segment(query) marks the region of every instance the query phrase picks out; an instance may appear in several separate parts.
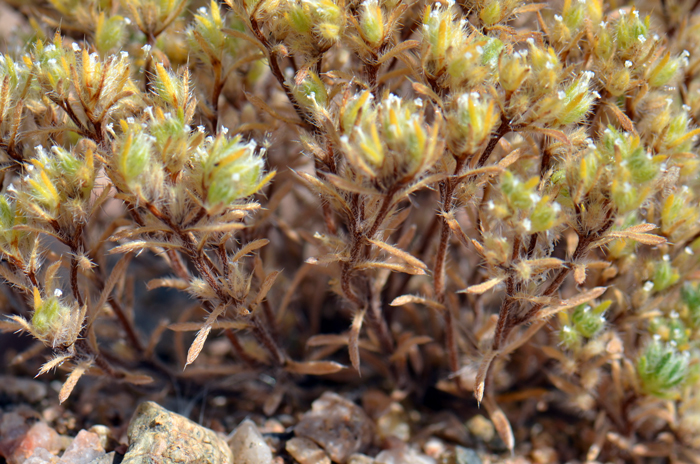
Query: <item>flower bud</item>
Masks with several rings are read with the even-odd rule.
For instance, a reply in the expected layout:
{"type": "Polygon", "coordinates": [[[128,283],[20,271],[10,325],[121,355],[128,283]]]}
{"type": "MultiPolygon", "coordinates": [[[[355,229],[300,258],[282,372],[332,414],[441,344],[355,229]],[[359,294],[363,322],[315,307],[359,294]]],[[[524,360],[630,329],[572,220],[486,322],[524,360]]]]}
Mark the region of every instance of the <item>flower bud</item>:
{"type": "Polygon", "coordinates": [[[321,80],[319,76],[312,70],[300,70],[295,78],[295,83],[292,90],[298,102],[305,107],[312,109],[317,106],[324,107],[328,104],[328,96],[325,84],[321,80]]]}
{"type": "Polygon", "coordinates": [[[527,77],[531,69],[527,66],[525,58],[515,51],[514,53],[501,55],[499,62],[499,78],[501,85],[506,92],[509,93],[515,92],[523,83],[527,77]]]}
{"type": "Polygon", "coordinates": [[[65,327],[68,323],[71,316],[71,309],[63,305],[56,296],[52,296],[43,300],[39,291],[35,286],[34,291],[34,298],[33,313],[31,323],[33,328],[41,339],[46,340],[55,340],[65,329],[65,327]]]}
{"type": "Polygon", "coordinates": [[[120,47],[124,39],[126,31],[126,22],[122,16],[115,15],[106,20],[105,12],[100,12],[96,25],[94,41],[96,49],[103,56],[109,51],[114,49],[120,47]]]}
{"type": "Polygon", "coordinates": [[[688,373],[689,359],[687,355],[679,352],[669,344],[665,344],[655,338],[646,348],[637,361],[637,370],[642,388],[647,393],[665,399],[675,398],[678,394],[676,390],[685,380],[688,373]]]}
{"type": "Polygon", "coordinates": [[[447,117],[449,136],[449,142],[454,155],[470,155],[476,152],[489,138],[499,120],[499,115],[493,100],[488,97],[481,98],[477,93],[464,93],[456,99],[456,107],[447,117]]]}
{"type": "Polygon", "coordinates": [[[383,11],[379,4],[378,0],[366,0],[361,4],[360,13],[360,27],[365,40],[374,47],[378,47],[383,43],[385,31],[383,11]]]}
{"type": "Polygon", "coordinates": [[[200,147],[196,156],[201,166],[202,184],[207,206],[211,209],[229,205],[237,200],[252,195],[265,185],[272,177],[274,173],[262,178],[264,161],[256,152],[256,144],[252,141],[243,144],[240,136],[229,139],[223,135],[218,135],[209,146],[200,147]]]}
{"type": "Polygon", "coordinates": [[[487,0],[479,13],[479,17],[481,20],[484,26],[490,26],[494,25],[502,20],[502,16],[503,10],[500,0],[487,0]]]}

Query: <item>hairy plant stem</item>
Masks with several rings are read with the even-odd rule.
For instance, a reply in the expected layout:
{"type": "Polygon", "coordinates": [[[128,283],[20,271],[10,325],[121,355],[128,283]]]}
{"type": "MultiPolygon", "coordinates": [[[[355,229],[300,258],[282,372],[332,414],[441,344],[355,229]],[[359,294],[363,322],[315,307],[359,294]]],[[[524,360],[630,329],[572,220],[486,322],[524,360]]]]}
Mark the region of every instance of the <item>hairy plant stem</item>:
{"type": "MultiPolygon", "coordinates": [[[[162,213],[156,206],[149,202],[146,202],[145,206],[151,214],[166,225],[179,237],[188,256],[192,262],[196,270],[200,274],[222,302],[236,306],[242,305],[242,302],[227,294],[221,286],[219,280],[221,273],[219,270],[204,252],[200,251],[193,237],[189,234],[184,232],[177,224],[172,221],[168,215],[162,213]]],[[[274,339],[257,317],[253,318],[254,325],[252,331],[256,338],[270,353],[273,359],[277,365],[283,365],[286,359],[284,354],[274,339]]],[[[225,262],[221,266],[228,266],[225,262]]]]}
{"type": "Polygon", "coordinates": [[[353,303],[357,312],[368,305],[367,317],[370,324],[378,337],[383,350],[388,353],[392,352],[394,344],[392,336],[382,310],[380,301],[372,302],[380,299],[371,297],[374,292],[366,275],[362,275],[362,284],[366,288],[369,304],[358,297],[352,287],[351,278],[354,267],[361,258],[369,259],[371,251],[371,245],[365,242],[376,234],[392,208],[395,196],[401,185],[393,185],[384,196],[379,210],[373,222],[367,230],[362,230],[362,209],[360,194],[352,194],[352,205],[355,222],[351,224],[352,240],[349,261],[341,264],[341,287],[347,299],[353,303]]]}

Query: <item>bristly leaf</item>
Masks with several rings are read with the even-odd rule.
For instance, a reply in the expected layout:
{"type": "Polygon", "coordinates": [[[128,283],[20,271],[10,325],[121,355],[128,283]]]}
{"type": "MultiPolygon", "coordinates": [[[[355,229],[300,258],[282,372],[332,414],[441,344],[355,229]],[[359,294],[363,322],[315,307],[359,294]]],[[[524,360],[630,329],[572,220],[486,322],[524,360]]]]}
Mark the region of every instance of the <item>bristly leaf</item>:
{"type": "Polygon", "coordinates": [[[341,364],[330,361],[318,361],[296,362],[289,359],[285,365],[285,370],[292,373],[310,375],[326,375],[338,372],[346,367],[341,364]]]}
{"type": "Polygon", "coordinates": [[[188,351],[186,363],[184,367],[185,368],[190,364],[194,362],[199,355],[203,347],[204,343],[218,316],[222,314],[226,308],[226,305],[220,304],[210,313],[205,322],[203,327],[199,331],[189,350],[188,351]]]}
{"type": "Polygon", "coordinates": [[[457,292],[460,293],[481,294],[491,289],[506,279],[506,276],[500,276],[489,280],[480,284],[471,286],[466,289],[457,292]]]}
{"type": "Polygon", "coordinates": [[[349,354],[353,368],[361,375],[360,367],[359,344],[359,339],[364,318],[366,311],[365,307],[354,315],[348,340],[348,348],[349,354]]]}
{"type": "Polygon", "coordinates": [[[77,383],[84,373],[89,369],[92,364],[92,360],[87,360],[78,364],[73,370],[70,374],[67,379],[64,383],[59,393],[59,403],[62,403],[66,401],[72,392],[77,383]]]}

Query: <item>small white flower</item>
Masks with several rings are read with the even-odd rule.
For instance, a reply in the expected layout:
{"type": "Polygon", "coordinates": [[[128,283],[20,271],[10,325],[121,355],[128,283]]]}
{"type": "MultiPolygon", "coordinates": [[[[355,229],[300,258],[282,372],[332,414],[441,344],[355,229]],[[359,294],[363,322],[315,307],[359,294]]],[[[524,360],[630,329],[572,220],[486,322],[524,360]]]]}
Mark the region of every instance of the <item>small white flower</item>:
{"type": "Polygon", "coordinates": [[[557,94],[559,100],[563,100],[566,96],[566,94],[563,90],[559,90],[557,94]]]}
{"type": "Polygon", "coordinates": [[[679,313],[674,310],[673,310],[669,313],[669,317],[673,319],[677,319],[679,317],[679,313]]]}
{"type": "Polygon", "coordinates": [[[483,47],[479,45],[476,48],[477,53],[481,55],[482,53],[483,55],[483,47]]]}
{"type": "Polygon", "coordinates": [[[56,298],[60,298],[63,294],[62,290],[58,289],[55,289],[53,293],[56,298]]]}
{"type": "Polygon", "coordinates": [[[74,42],[72,44],[72,49],[76,52],[80,51],[80,48],[78,44],[74,42]]]}
{"type": "Polygon", "coordinates": [[[561,22],[563,21],[563,17],[560,15],[555,15],[554,17],[557,22],[561,22]]]}
{"type": "Polygon", "coordinates": [[[626,60],[624,64],[625,68],[629,68],[633,66],[633,65],[632,61],[628,60],[626,60]]]}
{"type": "Polygon", "coordinates": [[[526,41],[529,45],[534,46],[535,44],[535,42],[533,38],[531,37],[526,40],[526,41]]]}
{"type": "Polygon", "coordinates": [[[422,107],[423,105],[423,100],[420,98],[415,98],[414,100],[414,104],[418,107],[422,107]]]}
{"type": "Polygon", "coordinates": [[[644,283],[643,288],[644,291],[649,292],[654,288],[654,284],[652,281],[648,281],[644,283]]]}
{"type": "Polygon", "coordinates": [[[228,135],[229,129],[227,127],[223,126],[222,125],[221,130],[222,134],[226,135],[227,133],[228,135]]]}
{"type": "Polygon", "coordinates": [[[124,19],[124,23],[128,25],[132,24],[131,23],[131,22],[130,18],[126,17],[124,19]]]}
{"type": "Polygon", "coordinates": [[[692,249],[688,246],[687,246],[684,248],[684,252],[689,255],[693,255],[694,253],[692,249]]]}
{"type": "Polygon", "coordinates": [[[644,35],[640,34],[637,38],[640,43],[645,43],[647,39],[644,35]]]}
{"type": "Polygon", "coordinates": [[[601,28],[605,28],[607,25],[608,24],[604,21],[601,21],[599,25],[601,28]]]}
{"type": "Polygon", "coordinates": [[[121,58],[125,59],[129,57],[129,53],[126,51],[121,51],[120,54],[121,58]]]}
{"type": "Polygon", "coordinates": [[[198,132],[203,133],[205,132],[205,127],[202,125],[198,125],[197,128],[198,132]]]}
{"type": "Polygon", "coordinates": [[[554,64],[550,61],[547,61],[545,64],[545,68],[550,70],[554,68],[554,64]]]}
{"type": "Polygon", "coordinates": [[[141,48],[145,53],[149,53],[151,50],[151,45],[147,44],[141,48]]]}
{"type": "Polygon", "coordinates": [[[662,257],[663,261],[665,262],[669,262],[670,260],[670,256],[668,254],[664,254],[662,257]]]}
{"type": "Polygon", "coordinates": [[[530,220],[526,218],[527,219],[524,219],[522,223],[523,225],[524,230],[529,232],[531,229],[532,225],[530,220]]]}
{"type": "Polygon", "coordinates": [[[130,124],[134,124],[135,121],[133,117],[127,117],[127,123],[130,124]]]}
{"type": "Polygon", "coordinates": [[[240,173],[234,173],[232,176],[232,180],[235,182],[239,182],[240,180],[240,173]]]}

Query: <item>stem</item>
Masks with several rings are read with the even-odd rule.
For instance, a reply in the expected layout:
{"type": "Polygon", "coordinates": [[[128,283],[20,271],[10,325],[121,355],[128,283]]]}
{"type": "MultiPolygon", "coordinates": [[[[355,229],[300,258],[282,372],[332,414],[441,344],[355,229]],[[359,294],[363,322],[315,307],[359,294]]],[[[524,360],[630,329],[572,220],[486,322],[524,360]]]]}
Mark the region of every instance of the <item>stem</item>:
{"type": "Polygon", "coordinates": [[[285,364],[286,360],[285,356],[267,330],[257,317],[252,318],[253,326],[252,331],[256,338],[268,351],[272,355],[273,361],[276,365],[281,366],[285,364]]]}
{"type": "Polygon", "coordinates": [[[244,348],[241,344],[235,332],[230,329],[226,329],[224,332],[227,338],[228,338],[236,353],[241,359],[242,361],[251,367],[256,368],[258,364],[256,360],[247,353],[244,348]]]}
{"type": "Polygon", "coordinates": [[[127,316],[125,312],[117,300],[112,296],[107,300],[119,320],[126,333],[129,340],[135,349],[140,352],[144,351],[143,345],[137,333],[135,328],[127,316]]]}
{"type": "Polygon", "coordinates": [[[475,168],[479,168],[483,167],[491,154],[496,147],[501,138],[506,134],[512,129],[510,123],[503,113],[501,117],[501,122],[497,131],[492,136],[487,146],[479,159],[475,168]]]}
{"type": "MultiPolygon", "coordinates": [[[[435,297],[439,303],[444,305],[445,301],[445,265],[451,231],[446,219],[442,216],[441,225],[440,239],[436,256],[433,275],[433,285],[435,297]]],[[[445,323],[445,328],[446,342],[451,370],[456,373],[459,369],[459,356],[455,333],[455,327],[453,315],[449,307],[446,307],[443,315],[445,323]]],[[[453,209],[454,200],[454,191],[459,182],[455,182],[449,178],[441,183],[442,201],[442,214],[446,214],[453,209]]],[[[464,165],[465,158],[456,158],[456,163],[454,171],[455,176],[460,174],[464,165]]]]}

